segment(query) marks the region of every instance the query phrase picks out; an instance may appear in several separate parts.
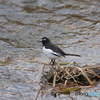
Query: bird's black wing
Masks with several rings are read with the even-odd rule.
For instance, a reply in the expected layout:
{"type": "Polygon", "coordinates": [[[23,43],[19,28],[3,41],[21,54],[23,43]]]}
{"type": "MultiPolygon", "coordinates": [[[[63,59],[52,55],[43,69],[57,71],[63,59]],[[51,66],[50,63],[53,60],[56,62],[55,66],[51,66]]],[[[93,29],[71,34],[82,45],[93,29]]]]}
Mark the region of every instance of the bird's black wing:
{"type": "Polygon", "coordinates": [[[59,56],[65,56],[66,55],[64,51],[62,50],[56,45],[50,42],[47,46],[46,44],[46,48],[51,49],[53,50],[51,51],[58,53],[58,55],[54,53],[54,55],[59,56]]]}
{"type": "Polygon", "coordinates": [[[57,52],[55,53],[51,53],[54,55],[59,56],[75,56],[82,57],[80,55],[74,54],[67,54],[56,45],[50,42],[50,44],[49,42],[47,46],[46,44],[46,48],[54,50],[53,51],[53,52],[57,52]],[[57,53],[58,53],[59,54],[55,54],[57,53]]]}

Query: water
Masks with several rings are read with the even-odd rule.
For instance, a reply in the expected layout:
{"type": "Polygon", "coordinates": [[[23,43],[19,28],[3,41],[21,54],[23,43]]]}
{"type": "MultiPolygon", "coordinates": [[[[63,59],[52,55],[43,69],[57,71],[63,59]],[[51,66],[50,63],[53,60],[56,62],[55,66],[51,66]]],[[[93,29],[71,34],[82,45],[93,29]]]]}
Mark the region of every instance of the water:
{"type": "MultiPolygon", "coordinates": [[[[80,0],[82,1],[76,0],[37,0],[39,1],[33,0],[1,0],[0,3],[0,99],[3,100],[33,100],[36,96],[40,87],[39,83],[42,75],[42,71],[43,63],[48,63],[50,60],[45,57],[41,50],[42,44],[37,42],[40,38],[46,36],[49,38],[56,44],[60,47],[67,53],[73,53],[82,55],[82,57],[81,58],[77,57],[70,57],[62,58],[61,61],[76,62],[80,64],[81,65],[94,65],[99,63],[100,61],[100,54],[99,50],[100,46],[99,39],[100,41],[100,4],[99,0],[92,0],[94,1],[86,0],[80,0]]],[[[59,100],[59,97],[55,98],[51,96],[49,96],[49,100],[59,100]]],[[[41,100],[42,98],[40,97],[37,99],[41,100]]],[[[65,99],[62,95],[62,99],[66,100],[65,99]]],[[[44,96],[46,98],[42,99],[44,100],[48,99],[44,96]]],[[[66,97],[70,99],[72,98],[68,97],[66,97]]]]}

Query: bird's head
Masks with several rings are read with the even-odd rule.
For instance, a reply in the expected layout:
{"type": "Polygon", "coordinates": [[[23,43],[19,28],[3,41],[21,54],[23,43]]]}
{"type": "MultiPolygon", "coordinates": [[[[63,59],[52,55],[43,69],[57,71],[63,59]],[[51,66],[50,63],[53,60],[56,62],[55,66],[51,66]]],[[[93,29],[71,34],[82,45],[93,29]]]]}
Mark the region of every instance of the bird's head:
{"type": "Polygon", "coordinates": [[[45,45],[49,43],[50,41],[47,37],[43,37],[41,41],[38,42],[42,42],[43,45],[45,45]]]}

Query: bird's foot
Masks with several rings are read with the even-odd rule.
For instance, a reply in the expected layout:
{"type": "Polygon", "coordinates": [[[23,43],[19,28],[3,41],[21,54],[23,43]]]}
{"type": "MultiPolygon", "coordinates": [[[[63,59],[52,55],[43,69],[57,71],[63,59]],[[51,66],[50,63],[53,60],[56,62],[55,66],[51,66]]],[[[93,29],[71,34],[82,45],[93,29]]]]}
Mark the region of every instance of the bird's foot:
{"type": "Polygon", "coordinates": [[[56,65],[55,59],[51,59],[51,62],[48,64],[52,66],[56,65]]]}

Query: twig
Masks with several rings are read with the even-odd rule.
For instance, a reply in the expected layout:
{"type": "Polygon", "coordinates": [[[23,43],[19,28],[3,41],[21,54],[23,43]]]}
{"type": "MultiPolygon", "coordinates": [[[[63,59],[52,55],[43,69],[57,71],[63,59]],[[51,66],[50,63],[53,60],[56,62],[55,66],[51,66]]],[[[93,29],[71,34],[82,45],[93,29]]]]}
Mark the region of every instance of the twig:
{"type": "Polygon", "coordinates": [[[68,72],[66,71],[67,74],[77,83],[77,82],[73,76],[68,72]]]}
{"type": "Polygon", "coordinates": [[[84,71],[83,72],[82,68],[77,67],[77,69],[79,69],[82,73],[86,79],[87,79],[91,86],[92,84],[93,86],[93,83],[88,77],[84,71]]]}
{"type": "Polygon", "coordinates": [[[38,91],[38,93],[35,99],[33,100],[37,100],[38,96],[39,96],[41,89],[38,91]]]}
{"type": "Polygon", "coordinates": [[[55,73],[53,81],[53,87],[55,87],[56,82],[57,72],[55,70],[55,73]]]}

